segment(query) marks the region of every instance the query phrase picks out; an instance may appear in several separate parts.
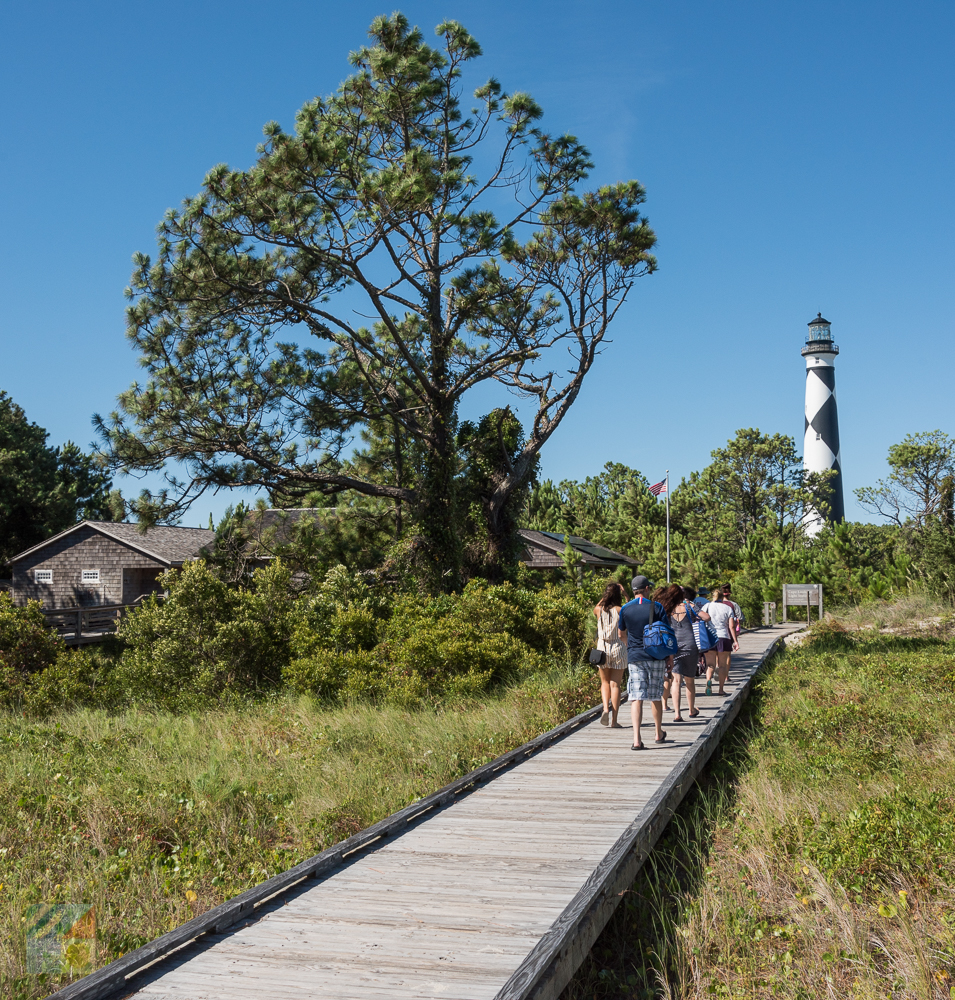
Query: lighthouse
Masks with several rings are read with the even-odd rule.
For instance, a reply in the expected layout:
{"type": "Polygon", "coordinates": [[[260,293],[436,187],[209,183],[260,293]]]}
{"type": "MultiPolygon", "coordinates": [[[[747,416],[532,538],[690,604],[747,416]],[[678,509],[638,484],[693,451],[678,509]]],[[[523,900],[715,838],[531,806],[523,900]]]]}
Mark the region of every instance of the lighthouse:
{"type": "MultiPolygon", "coordinates": [[[[806,362],[804,469],[808,472],[820,472],[834,468],[836,475],[830,480],[829,511],[827,520],[836,523],[844,520],[844,507],[834,362],[840,348],[831,340],[831,323],[819,314],[808,323],[809,331],[801,352],[806,362]]],[[[810,509],[805,512],[804,521],[808,533],[815,536],[823,527],[823,518],[815,511],[810,509]]]]}

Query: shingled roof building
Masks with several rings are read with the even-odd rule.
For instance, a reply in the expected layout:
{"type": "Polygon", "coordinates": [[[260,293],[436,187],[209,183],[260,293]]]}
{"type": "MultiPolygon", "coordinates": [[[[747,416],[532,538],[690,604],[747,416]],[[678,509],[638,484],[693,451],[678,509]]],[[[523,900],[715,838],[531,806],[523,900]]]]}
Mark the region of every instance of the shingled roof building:
{"type": "Polygon", "coordinates": [[[141,597],[159,590],[157,578],[163,571],[180,566],[198,557],[203,548],[215,540],[215,532],[209,529],[157,526],[142,533],[136,524],[84,521],[14,556],[8,563],[12,570],[12,594],[15,604],[22,605],[31,599],[40,600],[47,609],[107,604],[131,604],[141,597]]]}
{"type": "Polygon", "coordinates": [[[591,569],[607,569],[612,570],[622,565],[636,568],[639,564],[631,557],[596,544],[580,537],[527,529],[520,529],[519,533],[525,544],[525,550],[520,560],[530,568],[537,570],[563,568],[565,548],[568,542],[577,555],[576,565],[580,571],[591,569]]]}

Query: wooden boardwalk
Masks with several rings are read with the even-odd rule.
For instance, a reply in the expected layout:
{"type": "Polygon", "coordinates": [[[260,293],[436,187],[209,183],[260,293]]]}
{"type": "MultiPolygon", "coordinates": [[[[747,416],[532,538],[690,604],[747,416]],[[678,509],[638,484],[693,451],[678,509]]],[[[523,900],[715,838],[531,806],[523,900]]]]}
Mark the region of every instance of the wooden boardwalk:
{"type": "Polygon", "coordinates": [[[278,891],[240,922],[225,903],[219,923],[195,924],[209,930],[190,942],[166,935],[178,949],[172,956],[155,941],[137,963],[124,960],[55,994],[64,1000],[128,996],[146,1000],[320,1000],[443,998],[454,1000],[555,999],[585,956],[663,828],[738,711],[754,672],[774,643],[800,625],[789,625],[743,633],[725,698],[699,697],[700,717],[681,723],[665,722],[669,742],[655,747],[645,705],[644,752],[631,752],[632,732],[627,706],[622,710],[619,731],[600,727],[593,712],[569,734],[464,795],[438,798],[439,806],[419,822],[344,859],[335,855],[319,874],[278,891]],[[154,965],[137,970],[150,957],[154,965]]]}

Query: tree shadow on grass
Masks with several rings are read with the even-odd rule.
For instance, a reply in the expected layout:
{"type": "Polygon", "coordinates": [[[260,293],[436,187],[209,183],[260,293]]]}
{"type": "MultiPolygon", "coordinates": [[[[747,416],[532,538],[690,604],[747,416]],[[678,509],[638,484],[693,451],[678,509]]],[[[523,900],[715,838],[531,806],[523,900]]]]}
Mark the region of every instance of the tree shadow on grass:
{"type": "Polygon", "coordinates": [[[677,928],[686,899],[700,893],[717,827],[731,820],[736,805],[738,780],[750,765],[749,745],[763,730],[763,705],[762,680],[781,660],[776,655],[757,678],[753,690],[737,718],[667,826],[630,888],[622,894],[621,902],[589,954],[562,993],[560,1000],[647,1000],[671,994],[661,984],[675,985],[678,980],[677,928]]]}

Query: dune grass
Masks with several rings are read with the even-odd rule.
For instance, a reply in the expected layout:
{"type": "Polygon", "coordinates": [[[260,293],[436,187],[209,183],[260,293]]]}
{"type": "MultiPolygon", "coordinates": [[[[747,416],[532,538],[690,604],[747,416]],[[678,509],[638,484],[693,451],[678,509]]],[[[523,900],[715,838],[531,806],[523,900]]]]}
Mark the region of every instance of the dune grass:
{"type": "Polygon", "coordinates": [[[950,633],[953,613],[951,604],[924,591],[913,589],[892,601],[873,601],[834,610],[828,616],[848,629],[889,629],[906,634],[916,634],[934,631],[950,633]]]}
{"type": "MultiPolygon", "coordinates": [[[[951,999],[955,993],[955,645],[948,636],[881,634],[875,627],[845,633],[830,621],[817,628],[811,641],[776,657],[696,790],[688,797],[588,958],[564,993],[564,1000],[601,998],[818,997],[951,999]]],[[[900,610],[880,609],[880,615],[854,624],[912,623],[900,610]]]]}
{"type": "Polygon", "coordinates": [[[90,965],[72,970],[75,976],[92,970],[274,874],[284,870],[550,728],[599,700],[591,670],[556,667],[497,694],[413,711],[359,704],[331,711],[304,697],[281,696],[270,702],[183,715],[135,710],[115,715],[89,709],[58,713],[41,721],[0,714],[0,995],[25,999],[44,996],[71,977],[27,974],[22,920],[27,906],[39,902],[84,902],[94,904],[98,937],[90,965]]]}

